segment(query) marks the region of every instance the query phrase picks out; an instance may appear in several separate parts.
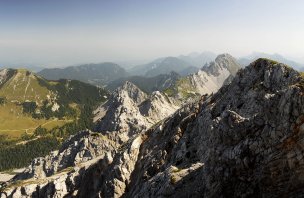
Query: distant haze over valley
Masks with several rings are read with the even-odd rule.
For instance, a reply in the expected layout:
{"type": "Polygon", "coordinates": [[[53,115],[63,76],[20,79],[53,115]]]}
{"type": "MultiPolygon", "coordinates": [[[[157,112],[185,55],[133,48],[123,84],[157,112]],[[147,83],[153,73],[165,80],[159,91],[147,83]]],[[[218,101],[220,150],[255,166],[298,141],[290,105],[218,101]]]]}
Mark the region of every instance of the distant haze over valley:
{"type": "MultiPolygon", "coordinates": [[[[58,68],[75,67],[86,65],[99,65],[105,63],[113,63],[123,68],[132,75],[145,75],[145,70],[142,68],[146,67],[146,71],[150,64],[150,67],[152,68],[154,64],[158,64],[167,58],[173,59],[180,62],[178,66],[182,65],[186,66],[181,68],[186,69],[187,66],[190,73],[195,71],[193,67],[201,68],[205,64],[214,60],[218,53],[216,53],[209,51],[204,51],[202,52],[194,52],[173,56],[165,56],[165,54],[162,56],[157,58],[132,60],[115,60],[115,59],[108,61],[95,61],[97,62],[89,61],[86,63],[69,65],[61,64],[48,65],[46,62],[41,64],[23,63],[18,64],[14,63],[4,63],[0,61],[0,68],[24,68],[34,72],[39,72],[44,69],[51,68],[58,68]],[[189,68],[192,67],[192,69],[189,68]]],[[[304,70],[304,59],[291,57],[276,53],[254,52],[249,53],[249,54],[241,56],[235,56],[238,60],[243,66],[247,66],[251,62],[259,58],[267,58],[275,60],[286,64],[300,71],[304,70]]],[[[187,74],[187,70],[182,71],[182,74],[187,74]]],[[[174,62],[171,66],[175,66],[174,62]]],[[[155,74],[147,74],[152,76],[155,74]]]]}

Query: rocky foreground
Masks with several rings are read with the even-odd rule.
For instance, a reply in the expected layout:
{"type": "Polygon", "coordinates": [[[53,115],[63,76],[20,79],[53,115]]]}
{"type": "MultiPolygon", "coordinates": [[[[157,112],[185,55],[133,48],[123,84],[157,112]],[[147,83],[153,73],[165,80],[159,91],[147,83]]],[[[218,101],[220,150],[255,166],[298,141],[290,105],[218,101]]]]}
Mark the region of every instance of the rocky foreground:
{"type": "Polygon", "coordinates": [[[87,131],[70,139],[58,153],[42,158],[36,164],[29,167],[27,172],[17,176],[2,189],[1,197],[133,197],[302,197],[304,193],[304,157],[303,153],[304,141],[304,80],[300,73],[285,65],[266,59],[259,59],[245,68],[238,71],[231,83],[222,87],[217,93],[198,102],[185,105],[170,116],[156,123],[146,130],[139,131],[125,141],[117,141],[115,135],[103,135],[87,131]],[[101,141],[101,145],[93,143],[101,141]],[[44,170],[42,174],[36,170],[44,170]]]}

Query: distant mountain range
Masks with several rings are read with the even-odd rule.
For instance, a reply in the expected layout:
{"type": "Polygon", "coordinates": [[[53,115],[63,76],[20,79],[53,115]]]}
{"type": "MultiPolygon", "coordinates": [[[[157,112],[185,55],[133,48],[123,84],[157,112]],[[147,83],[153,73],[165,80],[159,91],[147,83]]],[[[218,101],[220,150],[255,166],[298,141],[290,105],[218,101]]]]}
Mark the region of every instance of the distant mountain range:
{"type": "Polygon", "coordinates": [[[194,66],[200,68],[207,63],[211,62],[212,60],[213,62],[216,57],[218,55],[212,52],[206,52],[200,53],[194,52],[187,55],[182,55],[178,56],[179,59],[184,60],[184,61],[189,63],[194,66]]]}
{"type": "MultiPolygon", "coordinates": [[[[136,66],[131,68],[126,71],[124,68],[117,64],[109,62],[96,64],[88,64],[76,66],[72,66],[64,68],[52,68],[44,69],[38,72],[39,75],[49,80],[70,79],[78,80],[84,82],[96,85],[106,85],[111,84],[110,82],[114,83],[108,87],[112,90],[112,87],[118,88],[115,84],[121,84],[123,79],[131,81],[138,82],[145,80],[156,82],[156,81],[160,81],[165,77],[160,75],[170,75],[171,72],[176,72],[178,75],[185,76],[196,72],[205,64],[215,59],[215,54],[208,52],[203,53],[192,53],[188,55],[182,55],[178,57],[169,57],[159,58],[149,63],[141,65],[136,66]]],[[[145,87],[140,87],[144,90],[153,91],[153,86],[149,85],[145,87]]]]}
{"type": "MultiPolygon", "coordinates": [[[[38,75],[50,80],[69,79],[77,80],[95,85],[106,86],[111,90],[112,90],[123,84],[126,80],[132,82],[145,91],[149,92],[157,90],[161,87],[167,75],[170,75],[172,71],[181,76],[186,76],[197,72],[207,64],[215,60],[216,56],[213,52],[208,52],[198,53],[194,52],[187,55],[182,55],[175,57],[165,57],[156,59],[149,63],[135,66],[127,69],[117,64],[109,62],[94,64],[87,64],[76,66],[72,66],[64,68],[51,68],[40,70],[43,68],[37,67],[28,67],[32,71],[39,71],[38,75]]],[[[269,58],[286,64],[300,71],[304,71],[304,65],[288,59],[278,54],[271,54],[255,52],[247,56],[242,57],[237,60],[242,66],[247,66],[251,62],[259,58],[269,58]]]]}
{"type": "Polygon", "coordinates": [[[112,91],[121,86],[127,81],[131,82],[137,86],[142,90],[147,93],[151,93],[154,91],[161,91],[171,86],[182,76],[175,72],[171,72],[170,74],[161,74],[153,77],[137,76],[131,76],[124,78],[119,79],[111,82],[105,88],[111,91],[112,91]]]}
{"type": "Polygon", "coordinates": [[[77,66],[72,66],[64,68],[55,68],[43,69],[42,71],[38,72],[38,74],[45,78],[50,80],[69,79],[77,80],[88,83],[98,85],[102,85],[114,80],[128,76],[127,75],[127,73],[124,68],[114,63],[106,62],[107,63],[93,64],[88,64],[77,66]]]}
{"type": "MultiPolygon", "coordinates": [[[[227,54],[223,54],[216,57],[215,60],[205,64],[201,69],[195,67],[195,70],[191,71],[182,75],[179,73],[173,71],[169,74],[160,74],[156,76],[151,77],[143,76],[131,76],[123,78],[110,82],[106,88],[110,90],[113,90],[122,85],[127,81],[131,82],[147,93],[150,93],[154,91],[167,91],[168,94],[173,95],[179,93],[182,97],[191,96],[190,92],[197,93],[201,93],[198,87],[206,88],[210,85],[206,86],[203,84],[210,84],[214,87],[221,86],[224,81],[230,74],[235,75],[236,72],[241,66],[234,57],[227,54]],[[229,69],[225,74],[221,71],[223,69],[229,69]],[[184,91],[177,91],[178,88],[184,91]],[[212,79],[216,78],[217,80],[212,79]]],[[[149,70],[157,70],[158,67],[149,70]]],[[[146,66],[142,68],[150,68],[146,66]]],[[[178,58],[173,58],[176,60],[178,58]]]]}
{"type": "Polygon", "coordinates": [[[171,72],[172,71],[176,72],[183,76],[193,73],[198,71],[198,68],[200,68],[207,63],[213,61],[217,55],[211,52],[204,52],[202,53],[192,53],[188,55],[181,55],[177,57],[169,57],[159,58],[147,64],[136,66],[128,70],[131,76],[132,75],[137,75],[151,77],[156,76],[160,74],[167,74],[171,72]]]}
{"type": "Polygon", "coordinates": [[[283,63],[292,67],[300,71],[304,71],[304,64],[298,63],[292,60],[290,60],[286,58],[279,54],[270,54],[258,52],[255,52],[247,56],[239,58],[238,60],[240,64],[244,65],[242,66],[246,66],[248,65],[252,62],[260,58],[266,58],[278,61],[279,62],[283,63]]]}
{"type": "Polygon", "coordinates": [[[160,58],[153,61],[147,64],[136,66],[132,68],[128,71],[131,75],[137,75],[149,77],[153,77],[158,75],[161,74],[167,74],[171,72],[172,71],[174,71],[182,75],[187,75],[189,70],[191,71],[196,70],[198,69],[189,63],[183,60],[176,57],[166,57],[164,58],[160,58]]]}
{"type": "Polygon", "coordinates": [[[225,83],[227,79],[236,75],[237,71],[241,68],[241,66],[234,57],[228,54],[222,54],[217,56],[215,60],[207,64],[203,67],[197,72],[184,77],[179,78],[172,86],[164,90],[164,91],[168,96],[184,100],[190,98],[194,98],[203,94],[211,94],[215,92],[225,83]]]}

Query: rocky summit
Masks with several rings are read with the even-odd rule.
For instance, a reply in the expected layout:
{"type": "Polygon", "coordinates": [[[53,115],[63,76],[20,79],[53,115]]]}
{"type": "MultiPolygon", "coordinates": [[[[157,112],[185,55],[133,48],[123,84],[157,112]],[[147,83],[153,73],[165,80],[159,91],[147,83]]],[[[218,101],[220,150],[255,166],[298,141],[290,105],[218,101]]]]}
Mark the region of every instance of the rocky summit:
{"type": "Polygon", "coordinates": [[[207,64],[200,70],[196,73],[191,75],[188,77],[195,91],[201,94],[206,94],[204,93],[210,94],[217,91],[220,87],[221,88],[227,78],[230,78],[236,75],[236,73],[241,67],[241,66],[237,61],[235,58],[228,54],[222,54],[218,56],[217,56],[215,60],[207,64]]]}
{"type": "Polygon", "coordinates": [[[139,88],[130,82],[126,81],[125,84],[114,91],[110,99],[104,104],[99,107],[95,110],[95,117],[94,119],[97,124],[97,131],[103,132],[103,133],[116,131],[121,138],[123,142],[125,141],[130,137],[139,132],[147,129],[161,120],[175,112],[178,108],[174,101],[164,94],[158,91],[156,91],[149,95],[140,90],[139,88]]]}
{"type": "Polygon", "coordinates": [[[170,87],[164,90],[168,95],[172,97],[183,101],[195,98],[202,95],[215,93],[221,88],[223,84],[229,83],[236,73],[242,66],[237,62],[235,58],[228,54],[221,54],[213,61],[204,65],[198,72],[189,75],[178,80],[170,87]]]}
{"type": "MultiPolygon", "coordinates": [[[[46,156],[30,167],[27,172],[18,175],[11,181],[3,185],[1,197],[184,197],[303,197],[304,173],[304,157],[303,153],[304,139],[304,80],[300,73],[285,65],[266,59],[259,59],[245,68],[238,71],[233,79],[229,80],[219,91],[197,102],[185,104],[172,114],[150,125],[146,128],[133,133],[125,142],[116,141],[109,133],[80,132],[83,135],[71,137],[57,153],[53,155],[58,157],[46,156]],[[40,177],[35,179],[39,171],[34,171],[35,167],[45,170],[49,170],[40,177]],[[53,160],[57,165],[51,168],[47,167],[49,160],[53,160]],[[97,146],[99,141],[103,146],[97,146]]],[[[117,104],[122,106],[116,113],[125,115],[126,121],[130,114],[123,106],[127,101],[138,116],[142,116],[148,119],[157,117],[153,109],[168,100],[160,93],[156,93],[149,96],[139,91],[132,85],[128,83],[115,93],[122,96],[120,100],[113,98],[99,108],[100,118],[115,118],[111,105],[117,104]],[[153,103],[156,99],[160,103],[153,103]],[[100,109],[107,109],[104,113],[100,109]],[[132,93],[127,92],[131,89],[132,93]]]]}

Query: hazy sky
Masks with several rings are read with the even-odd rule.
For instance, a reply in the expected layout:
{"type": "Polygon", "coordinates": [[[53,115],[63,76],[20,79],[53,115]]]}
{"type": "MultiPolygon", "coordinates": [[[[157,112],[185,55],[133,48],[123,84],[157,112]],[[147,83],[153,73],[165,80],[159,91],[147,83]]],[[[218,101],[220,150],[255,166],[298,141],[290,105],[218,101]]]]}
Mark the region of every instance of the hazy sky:
{"type": "Polygon", "coordinates": [[[7,64],[27,64],[47,66],[59,66],[90,62],[137,60],[151,59],[162,56],[185,54],[195,51],[201,52],[206,50],[217,53],[228,52],[235,56],[247,55],[253,51],[258,51],[270,53],[278,53],[295,58],[304,59],[304,0],[185,0],[37,0],[0,0],[0,65],[7,64]]]}

